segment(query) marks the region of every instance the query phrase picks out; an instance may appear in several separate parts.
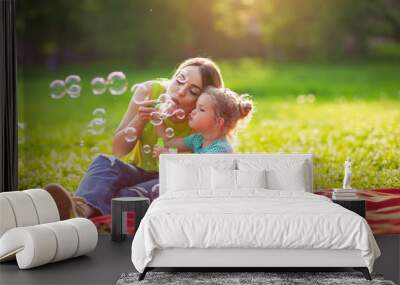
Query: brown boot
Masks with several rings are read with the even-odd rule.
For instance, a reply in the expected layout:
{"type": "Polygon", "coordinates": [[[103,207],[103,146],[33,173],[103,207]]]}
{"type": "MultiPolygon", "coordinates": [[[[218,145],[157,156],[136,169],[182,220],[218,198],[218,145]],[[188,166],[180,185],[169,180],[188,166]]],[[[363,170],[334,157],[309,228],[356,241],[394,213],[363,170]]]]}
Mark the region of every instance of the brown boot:
{"type": "Polygon", "coordinates": [[[81,197],[77,196],[72,196],[72,199],[74,203],[75,207],[76,214],[81,217],[90,218],[95,217],[101,215],[101,212],[87,203],[85,199],[81,197]]]}
{"type": "Polygon", "coordinates": [[[76,217],[77,216],[75,208],[75,204],[73,200],[72,199],[72,193],[68,192],[64,187],[58,184],[49,184],[43,188],[52,196],[53,200],[54,199],[58,209],[60,217],[60,220],[64,220],[76,217]]]}

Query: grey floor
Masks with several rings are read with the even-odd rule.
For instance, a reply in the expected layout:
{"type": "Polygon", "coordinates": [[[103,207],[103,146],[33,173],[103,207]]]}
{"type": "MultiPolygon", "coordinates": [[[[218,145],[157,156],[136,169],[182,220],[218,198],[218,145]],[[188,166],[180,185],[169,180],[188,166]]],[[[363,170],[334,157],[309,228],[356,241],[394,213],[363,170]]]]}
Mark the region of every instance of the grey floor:
{"type": "MultiPolygon", "coordinates": [[[[130,258],[131,238],[119,243],[112,242],[109,235],[100,235],[98,245],[95,251],[87,255],[27,270],[19,270],[15,261],[0,264],[0,285],[17,284],[115,284],[119,277],[122,273],[135,271],[130,258]]],[[[385,236],[375,236],[383,255],[375,261],[374,273],[379,273],[384,275],[385,279],[391,280],[400,285],[400,235],[389,235],[385,236]]]]}
{"type": "Polygon", "coordinates": [[[387,279],[392,281],[395,283],[400,285],[400,234],[395,235],[376,235],[374,236],[376,240],[381,251],[381,256],[375,261],[374,268],[374,272],[377,272],[381,274],[387,279]]]}
{"type": "Polygon", "coordinates": [[[86,256],[83,256],[26,270],[19,270],[16,261],[0,264],[0,285],[19,284],[115,284],[122,273],[127,272],[132,272],[134,269],[130,257],[132,238],[128,239],[122,242],[112,242],[109,235],[100,235],[97,247],[94,251],[86,256]]]}

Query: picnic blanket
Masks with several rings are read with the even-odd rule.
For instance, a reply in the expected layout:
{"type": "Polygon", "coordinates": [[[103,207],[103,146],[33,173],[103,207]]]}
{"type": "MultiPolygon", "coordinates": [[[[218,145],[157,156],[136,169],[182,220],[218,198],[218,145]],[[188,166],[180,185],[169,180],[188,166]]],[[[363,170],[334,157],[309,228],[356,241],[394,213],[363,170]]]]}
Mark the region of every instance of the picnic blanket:
{"type": "MultiPolygon", "coordinates": [[[[400,188],[391,188],[389,189],[374,189],[359,191],[359,196],[366,201],[366,219],[374,234],[400,234],[400,188]]],[[[329,190],[319,191],[314,193],[329,197],[333,196],[330,188],[329,190]]]]}
{"type": "MultiPolygon", "coordinates": [[[[366,219],[374,234],[382,235],[387,234],[400,234],[400,188],[391,188],[389,189],[372,189],[359,191],[359,196],[366,201],[366,219]]],[[[92,218],[91,220],[96,226],[100,234],[101,233],[111,233],[111,215],[104,215],[92,218]]],[[[135,232],[135,212],[127,212],[127,234],[132,236],[135,232]]],[[[330,197],[332,196],[332,188],[315,192],[313,193],[330,197]]]]}

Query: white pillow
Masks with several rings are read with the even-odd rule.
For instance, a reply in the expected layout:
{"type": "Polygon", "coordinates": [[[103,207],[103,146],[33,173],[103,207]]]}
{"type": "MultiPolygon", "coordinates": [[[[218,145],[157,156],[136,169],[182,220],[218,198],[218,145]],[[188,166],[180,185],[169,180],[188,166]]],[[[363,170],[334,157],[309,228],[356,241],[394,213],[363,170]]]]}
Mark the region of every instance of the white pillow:
{"type": "Polygon", "coordinates": [[[167,182],[169,191],[183,191],[191,189],[211,189],[210,168],[206,167],[192,166],[189,167],[185,165],[173,163],[168,164],[168,178],[167,182]]]}
{"type": "Polygon", "coordinates": [[[292,169],[283,171],[280,169],[272,169],[267,171],[267,175],[268,187],[269,189],[280,190],[297,191],[301,191],[306,192],[307,186],[305,174],[304,169],[304,164],[298,166],[292,169]]]}
{"type": "Polygon", "coordinates": [[[308,188],[307,170],[307,166],[306,161],[298,161],[275,159],[270,159],[266,160],[260,159],[238,159],[238,166],[239,170],[256,170],[265,169],[267,172],[267,188],[276,190],[299,191],[306,191],[309,187],[308,188]]]}
{"type": "Polygon", "coordinates": [[[166,166],[167,174],[167,191],[181,191],[197,189],[198,190],[212,190],[213,188],[211,183],[212,169],[227,170],[233,170],[236,164],[236,160],[218,160],[210,162],[210,159],[204,155],[204,160],[198,160],[192,161],[189,159],[183,159],[186,157],[182,155],[182,159],[168,162],[166,166]]]}
{"type": "Polygon", "coordinates": [[[243,188],[267,188],[267,183],[266,170],[234,170],[220,169],[212,168],[211,173],[211,178],[212,190],[229,190],[231,191],[235,190],[239,190],[243,188]]]}
{"type": "Polygon", "coordinates": [[[236,175],[237,187],[238,189],[243,188],[267,188],[267,171],[264,169],[260,170],[236,170],[236,175]]]}
{"type": "Polygon", "coordinates": [[[211,189],[214,190],[227,190],[231,191],[237,189],[236,174],[236,170],[228,169],[218,169],[213,167],[211,170],[211,184],[212,182],[211,189]]]}

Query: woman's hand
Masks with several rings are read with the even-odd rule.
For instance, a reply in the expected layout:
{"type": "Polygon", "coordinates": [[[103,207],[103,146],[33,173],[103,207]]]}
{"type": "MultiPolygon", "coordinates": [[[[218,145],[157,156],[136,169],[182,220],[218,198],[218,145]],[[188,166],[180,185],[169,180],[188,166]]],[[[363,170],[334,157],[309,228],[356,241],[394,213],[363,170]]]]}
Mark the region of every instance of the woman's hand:
{"type": "Polygon", "coordinates": [[[158,137],[162,138],[164,140],[168,140],[168,139],[165,135],[165,131],[166,127],[164,122],[163,120],[161,124],[156,126],[156,130],[158,137]]]}
{"type": "Polygon", "coordinates": [[[156,102],[156,100],[149,100],[152,90],[152,83],[153,82],[149,81],[139,85],[135,90],[126,112],[124,116],[114,134],[113,143],[113,154],[118,157],[122,157],[127,154],[132,150],[136,143],[136,141],[130,142],[126,141],[125,136],[124,129],[130,127],[135,128],[137,133],[137,137],[141,136],[143,129],[146,123],[150,120],[151,116],[150,117],[151,112],[155,111],[154,105],[156,102]]]}
{"type": "Polygon", "coordinates": [[[165,147],[163,147],[159,145],[154,145],[153,150],[153,157],[157,159],[158,159],[160,154],[163,153],[169,153],[169,149],[165,147]]]}
{"type": "Polygon", "coordinates": [[[148,101],[141,103],[139,107],[138,108],[138,113],[140,120],[144,123],[148,122],[151,118],[151,113],[157,111],[157,109],[153,106],[156,104],[157,100],[148,100],[148,101]]]}
{"type": "MultiPolygon", "coordinates": [[[[144,118],[142,121],[142,116],[139,116],[139,107],[143,106],[146,107],[150,107],[154,105],[154,100],[149,100],[152,90],[152,81],[148,81],[143,83],[135,85],[135,90],[134,88],[133,94],[126,112],[123,118],[120,123],[119,127],[116,129],[115,133],[117,133],[128,126],[134,119],[141,122],[137,122],[143,125],[149,120],[145,117],[149,117],[144,113],[151,113],[151,110],[143,110],[142,114],[144,118]]],[[[138,132],[142,130],[137,129],[138,132]]]]}

